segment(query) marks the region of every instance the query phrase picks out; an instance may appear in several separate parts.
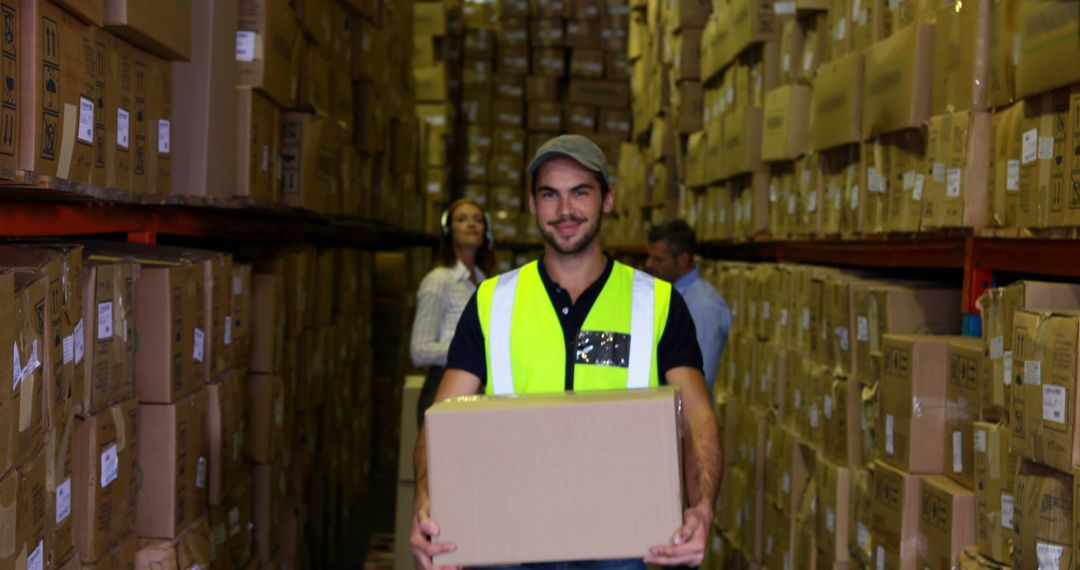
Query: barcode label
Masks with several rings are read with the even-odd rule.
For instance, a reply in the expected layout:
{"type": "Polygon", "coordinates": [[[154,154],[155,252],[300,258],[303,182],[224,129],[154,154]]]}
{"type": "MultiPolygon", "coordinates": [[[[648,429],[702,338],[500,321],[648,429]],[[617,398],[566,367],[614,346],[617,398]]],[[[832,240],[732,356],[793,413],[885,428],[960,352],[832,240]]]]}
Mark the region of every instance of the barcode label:
{"type": "Polygon", "coordinates": [[[78,121],[78,130],[77,137],[79,141],[85,142],[91,144],[93,143],[94,125],[94,113],[95,109],[94,102],[90,99],[83,97],[79,98],[80,103],[78,121]]]}
{"type": "Polygon", "coordinates": [[[129,149],[129,112],[123,108],[117,108],[117,145],[124,149],[129,149]]]}
{"type": "Polygon", "coordinates": [[[236,61],[243,62],[252,62],[255,58],[256,33],[253,31],[246,31],[242,30],[237,32],[236,41],[236,61]]]}
{"type": "Polygon", "coordinates": [[[110,300],[105,302],[99,302],[97,308],[97,340],[106,340],[112,338],[113,334],[113,304],[110,300]]]}

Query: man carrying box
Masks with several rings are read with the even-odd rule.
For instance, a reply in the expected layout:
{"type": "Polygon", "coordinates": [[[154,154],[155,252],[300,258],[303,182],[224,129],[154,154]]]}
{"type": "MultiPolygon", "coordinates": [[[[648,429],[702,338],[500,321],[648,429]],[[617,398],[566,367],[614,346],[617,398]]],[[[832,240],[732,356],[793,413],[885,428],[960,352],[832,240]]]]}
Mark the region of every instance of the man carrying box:
{"type": "MultiPolygon", "coordinates": [[[[702,358],[691,316],[682,297],[669,284],[616,262],[602,253],[600,238],[601,216],[614,210],[614,190],[609,187],[605,155],[593,142],[579,135],[562,135],[541,146],[527,171],[532,180],[530,207],[546,243],[542,259],[483,282],[466,307],[449,350],[447,365],[435,401],[478,394],[504,395],[648,388],[666,384],[678,387],[682,396],[681,420],[685,429],[684,484],[690,507],[683,512],[683,526],[675,531],[670,544],[651,547],[643,560],[561,563],[558,568],[644,569],[646,563],[669,566],[701,564],[723,468],[718,431],[702,369],[702,358]]],[[[429,516],[425,427],[418,437],[415,454],[416,506],[411,542],[418,561],[424,569],[434,568],[433,557],[455,551],[457,545],[431,542],[441,534],[438,525],[429,516]]]]}

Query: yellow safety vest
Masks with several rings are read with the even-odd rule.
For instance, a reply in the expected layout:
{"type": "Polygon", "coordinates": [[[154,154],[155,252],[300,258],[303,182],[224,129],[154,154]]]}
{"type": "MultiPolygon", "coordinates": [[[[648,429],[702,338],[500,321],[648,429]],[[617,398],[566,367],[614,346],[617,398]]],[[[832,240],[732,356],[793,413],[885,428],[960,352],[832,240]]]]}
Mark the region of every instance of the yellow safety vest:
{"type": "MultiPolygon", "coordinates": [[[[501,395],[560,392],[565,390],[567,357],[563,333],[559,318],[541,279],[537,260],[515,270],[486,280],[479,287],[477,294],[477,309],[485,341],[487,372],[486,394],[501,395]]],[[[615,261],[610,275],[584,322],[577,339],[574,369],[574,391],[614,390],[658,386],[657,345],[666,325],[671,295],[671,285],[615,261]]]]}

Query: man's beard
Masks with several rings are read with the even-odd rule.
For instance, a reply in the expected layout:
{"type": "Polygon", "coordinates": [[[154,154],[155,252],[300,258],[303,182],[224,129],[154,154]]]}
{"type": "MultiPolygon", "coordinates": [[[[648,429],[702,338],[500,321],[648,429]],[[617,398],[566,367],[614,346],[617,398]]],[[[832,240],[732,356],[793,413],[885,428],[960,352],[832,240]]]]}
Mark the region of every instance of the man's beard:
{"type": "Polygon", "coordinates": [[[597,217],[597,221],[586,227],[584,233],[578,239],[567,246],[560,243],[553,226],[567,221],[571,221],[580,223],[587,220],[575,217],[563,217],[546,224],[537,220],[537,226],[545,242],[561,254],[566,255],[573,255],[584,251],[597,237],[601,229],[601,225],[602,215],[597,217]]]}

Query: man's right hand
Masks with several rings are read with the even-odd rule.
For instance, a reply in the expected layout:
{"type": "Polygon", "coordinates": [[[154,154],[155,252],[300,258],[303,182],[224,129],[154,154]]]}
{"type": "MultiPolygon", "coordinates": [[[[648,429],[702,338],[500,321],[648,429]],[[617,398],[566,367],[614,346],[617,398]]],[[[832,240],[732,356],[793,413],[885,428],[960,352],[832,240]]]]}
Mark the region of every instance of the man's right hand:
{"type": "MultiPolygon", "coordinates": [[[[432,570],[436,568],[433,561],[434,556],[441,554],[455,551],[457,547],[451,543],[434,544],[431,540],[438,536],[440,531],[437,524],[429,518],[428,509],[424,507],[417,510],[414,517],[410,542],[415,557],[423,570],[432,570]]],[[[444,570],[460,570],[460,567],[442,566],[437,567],[444,570]]]]}

